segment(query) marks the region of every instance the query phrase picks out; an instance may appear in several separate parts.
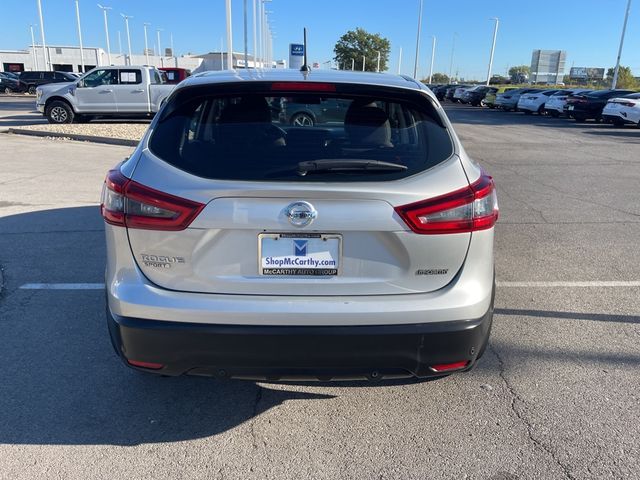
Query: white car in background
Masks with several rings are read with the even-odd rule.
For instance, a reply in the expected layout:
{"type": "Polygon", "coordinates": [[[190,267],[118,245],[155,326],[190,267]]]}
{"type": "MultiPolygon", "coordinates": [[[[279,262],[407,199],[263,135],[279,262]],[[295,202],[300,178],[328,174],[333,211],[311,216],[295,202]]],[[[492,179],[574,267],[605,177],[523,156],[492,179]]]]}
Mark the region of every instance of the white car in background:
{"type": "Polygon", "coordinates": [[[640,128],[640,93],[633,93],[628,95],[609,99],[603,110],[602,118],[605,122],[612,123],[616,126],[621,126],[628,123],[637,125],[640,128]]]}
{"type": "Polygon", "coordinates": [[[527,114],[537,113],[540,114],[544,114],[546,101],[554,94],[558,92],[558,90],[554,89],[552,90],[542,90],[544,91],[526,93],[520,96],[517,105],[517,109],[527,114]]]}
{"type": "Polygon", "coordinates": [[[545,112],[549,115],[555,118],[559,117],[564,113],[563,109],[569,95],[578,94],[583,94],[588,92],[592,90],[586,89],[569,89],[567,90],[560,90],[555,93],[548,98],[545,104],[545,112]]]}

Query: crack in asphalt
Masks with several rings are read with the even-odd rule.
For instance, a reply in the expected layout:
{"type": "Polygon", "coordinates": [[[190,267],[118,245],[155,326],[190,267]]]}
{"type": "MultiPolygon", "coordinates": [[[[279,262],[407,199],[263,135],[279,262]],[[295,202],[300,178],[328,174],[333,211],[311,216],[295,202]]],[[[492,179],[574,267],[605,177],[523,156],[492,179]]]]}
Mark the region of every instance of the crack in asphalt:
{"type": "Polygon", "coordinates": [[[258,384],[256,384],[257,390],[252,411],[251,421],[250,426],[250,431],[252,438],[252,445],[255,450],[259,449],[258,443],[258,439],[257,435],[255,431],[255,419],[258,413],[258,406],[262,399],[263,392],[263,388],[258,384]]]}
{"type": "Polygon", "coordinates": [[[545,445],[533,435],[533,427],[523,413],[516,408],[516,401],[526,405],[525,400],[520,397],[505,375],[505,364],[502,358],[490,341],[488,345],[489,349],[495,356],[498,361],[499,367],[499,375],[511,397],[510,407],[514,414],[521,422],[525,426],[529,440],[537,447],[547,453],[560,468],[564,472],[564,477],[570,480],[575,480],[575,477],[571,473],[569,467],[562,463],[554,451],[545,445]]]}

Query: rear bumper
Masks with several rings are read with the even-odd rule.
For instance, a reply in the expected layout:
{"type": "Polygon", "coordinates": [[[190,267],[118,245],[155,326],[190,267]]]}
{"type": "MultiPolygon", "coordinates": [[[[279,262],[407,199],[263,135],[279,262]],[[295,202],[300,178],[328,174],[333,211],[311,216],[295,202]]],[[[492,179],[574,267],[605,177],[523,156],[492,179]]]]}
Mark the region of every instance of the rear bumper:
{"type": "Polygon", "coordinates": [[[602,117],[603,121],[607,123],[618,123],[631,124],[635,124],[636,122],[627,118],[626,118],[621,115],[603,114],[602,117]]]}
{"type": "Polygon", "coordinates": [[[489,337],[493,314],[493,301],[491,307],[481,318],[464,321],[394,325],[356,326],[261,326],[206,324],[192,324],[138,319],[113,315],[107,307],[107,320],[113,345],[119,355],[128,366],[128,360],[161,364],[161,368],[153,370],[133,367],[148,372],[172,376],[185,374],[252,379],[281,380],[306,378],[322,380],[341,379],[373,379],[415,376],[422,378],[447,374],[433,369],[434,365],[467,362],[455,371],[470,370],[483,352],[489,337]]]}

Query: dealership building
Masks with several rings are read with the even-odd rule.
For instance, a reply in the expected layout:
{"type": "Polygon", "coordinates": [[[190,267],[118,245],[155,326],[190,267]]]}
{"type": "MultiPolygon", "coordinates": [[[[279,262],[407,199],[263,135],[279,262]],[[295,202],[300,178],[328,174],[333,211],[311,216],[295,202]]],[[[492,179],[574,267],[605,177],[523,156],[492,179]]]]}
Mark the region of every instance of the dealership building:
{"type": "Polygon", "coordinates": [[[165,56],[155,55],[150,51],[148,56],[143,54],[130,56],[122,53],[111,53],[110,63],[108,54],[102,48],[88,47],[83,47],[81,56],[80,48],[76,46],[66,46],[48,45],[45,50],[40,46],[36,45],[23,50],[0,50],[0,65],[3,71],[17,72],[39,70],[50,70],[72,72],[82,72],[82,59],[84,62],[86,71],[98,66],[115,65],[152,65],[158,67],[179,67],[194,70],[203,62],[201,57],[189,55],[173,56],[170,48],[165,50],[165,56]]]}

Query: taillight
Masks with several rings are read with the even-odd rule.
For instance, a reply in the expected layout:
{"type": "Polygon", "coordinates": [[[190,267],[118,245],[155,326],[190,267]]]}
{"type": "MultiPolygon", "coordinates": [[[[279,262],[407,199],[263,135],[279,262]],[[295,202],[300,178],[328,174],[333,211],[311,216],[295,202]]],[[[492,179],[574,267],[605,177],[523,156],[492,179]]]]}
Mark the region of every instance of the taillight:
{"type": "Polygon", "coordinates": [[[406,205],[395,207],[395,210],[414,232],[420,234],[438,234],[463,233],[487,229],[494,226],[498,218],[499,212],[495,187],[492,177],[483,174],[478,180],[468,187],[434,198],[406,205]]]}
{"type": "Polygon", "coordinates": [[[127,178],[118,170],[111,170],[107,175],[103,188],[101,204],[101,212],[104,219],[107,223],[130,228],[177,231],[187,228],[204,207],[204,204],[178,197],[147,187],[127,178]]]}

